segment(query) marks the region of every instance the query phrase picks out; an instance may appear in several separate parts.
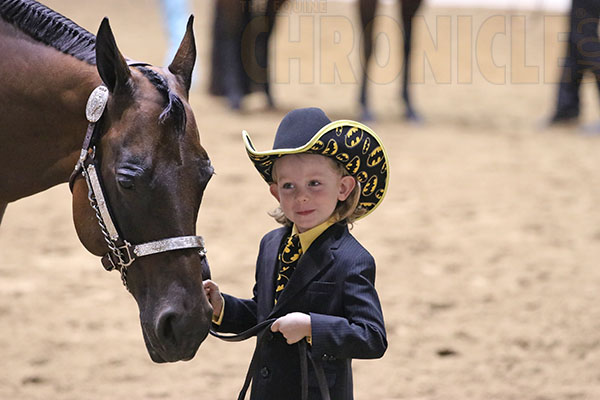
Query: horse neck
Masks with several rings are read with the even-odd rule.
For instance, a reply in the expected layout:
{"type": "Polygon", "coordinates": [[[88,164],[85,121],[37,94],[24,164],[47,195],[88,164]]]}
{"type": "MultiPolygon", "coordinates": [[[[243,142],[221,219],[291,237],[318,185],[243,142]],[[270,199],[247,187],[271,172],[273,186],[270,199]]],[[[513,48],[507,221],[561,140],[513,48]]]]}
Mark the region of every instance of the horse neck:
{"type": "Polygon", "coordinates": [[[0,141],[7,144],[0,147],[0,201],[11,201],[46,189],[59,183],[66,182],[76,162],[86,129],[85,106],[89,93],[101,82],[95,67],[25,36],[11,26],[0,20],[0,73],[0,141]]]}

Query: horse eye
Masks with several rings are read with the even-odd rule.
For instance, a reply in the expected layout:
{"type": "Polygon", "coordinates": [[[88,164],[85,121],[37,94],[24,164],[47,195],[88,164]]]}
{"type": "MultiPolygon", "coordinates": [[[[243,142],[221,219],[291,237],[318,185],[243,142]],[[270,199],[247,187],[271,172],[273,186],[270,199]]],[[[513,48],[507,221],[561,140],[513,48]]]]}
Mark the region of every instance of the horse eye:
{"type": "Polygon", "coordinates": [[[144,169],[138,165],[131,163],[125,163],[116,170],[116,179],[119,185],[124,189],[130,190],[135,189],[135,184],[136,180],[140,179],[144,174],[144,169]]]}
{"type": "Polygon", "coordinates": [[[117,177],[117,181],[122,188],[127,189],[133,189],[135,185],[134,184],[134,179],[132,176],[122,175],[118,175],[117,177]]]}

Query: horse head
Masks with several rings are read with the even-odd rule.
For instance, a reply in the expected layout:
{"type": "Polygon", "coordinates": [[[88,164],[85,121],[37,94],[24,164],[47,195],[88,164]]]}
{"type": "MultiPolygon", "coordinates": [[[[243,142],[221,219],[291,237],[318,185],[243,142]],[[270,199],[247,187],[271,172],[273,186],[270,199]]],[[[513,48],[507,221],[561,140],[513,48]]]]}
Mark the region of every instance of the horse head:
{"type": "MultiPolygon", "coordinates": [[[[109,94],[102,117],[98,122],[94,153],[106,203],[119,234],[131,244],[147,243],[173,237],[194,237],[196,221],[204,190],[213,173],[209,157],[201,145],[198,131],[188,99],[196,53],[191,16],[186,33],[174,58],[168,68],[145,66],[131,67],[118,49],[107,18],[102,21],[96,38],[96,61],[98,72],[109,94]]],[[[154,362],[168,362],[192,359],[210,327],[212,311],[203,289],[202,280],[207,277],[208,265],[195,248],[183,248],[138,258],[127,268],[126,285],[138,304],[143,334],[149,354],[154,362]]],[[[101,256],[109,252],[106,237],[102,232],[94,209],[88,199],[88,188],[84,179],[77,179],[73,186],[73,217],[77,233],[84,246],[93,254],[101,256]]]]}

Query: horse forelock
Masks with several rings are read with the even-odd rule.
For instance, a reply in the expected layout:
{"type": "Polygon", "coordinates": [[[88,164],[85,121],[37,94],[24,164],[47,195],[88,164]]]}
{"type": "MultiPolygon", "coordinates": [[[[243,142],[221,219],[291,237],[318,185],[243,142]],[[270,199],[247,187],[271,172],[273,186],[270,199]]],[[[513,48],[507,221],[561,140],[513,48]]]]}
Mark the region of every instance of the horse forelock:
{"type": "Polygon", "coordinates": [[[163,123],[170,119],[174,121],[176,132],[181,133],[185,130],[186,122],[186,117],[185,108],[180,97],[171,90],[165,78],[158,73],[147,67],[137,67],[143,74],[155,87],[162,96],[165,102],[165,106],[159,117],[159,122],[163,123]]]}
{"type": "Polygon", "coordinates": [[[92,65],[96,65],[95,50],[96,36],[57,12],[33,0],[0,0],[0,17],[12,24],[31,37],[62,52],[73,56],[92,65]]]}

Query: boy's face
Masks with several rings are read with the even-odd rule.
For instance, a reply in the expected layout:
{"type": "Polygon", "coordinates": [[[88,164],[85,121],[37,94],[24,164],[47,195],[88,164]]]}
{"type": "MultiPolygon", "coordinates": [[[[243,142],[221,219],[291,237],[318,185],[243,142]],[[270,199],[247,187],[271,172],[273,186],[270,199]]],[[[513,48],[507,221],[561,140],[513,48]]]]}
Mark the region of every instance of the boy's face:
{"type": "Polygon", "coordinates": [[[286,217],[294,223],[300,232],[308,230],[328,220],[334,212],[338,201],[344,201],[355,187],[355,179],[349,176],[342,176],[329,159],[321,155],[307,154],[299,154],[297,155],[286,155],[276,161],[276,176],[277,182],[270,186],[270,191],[279,202],[280,206],[286,217]]]}

